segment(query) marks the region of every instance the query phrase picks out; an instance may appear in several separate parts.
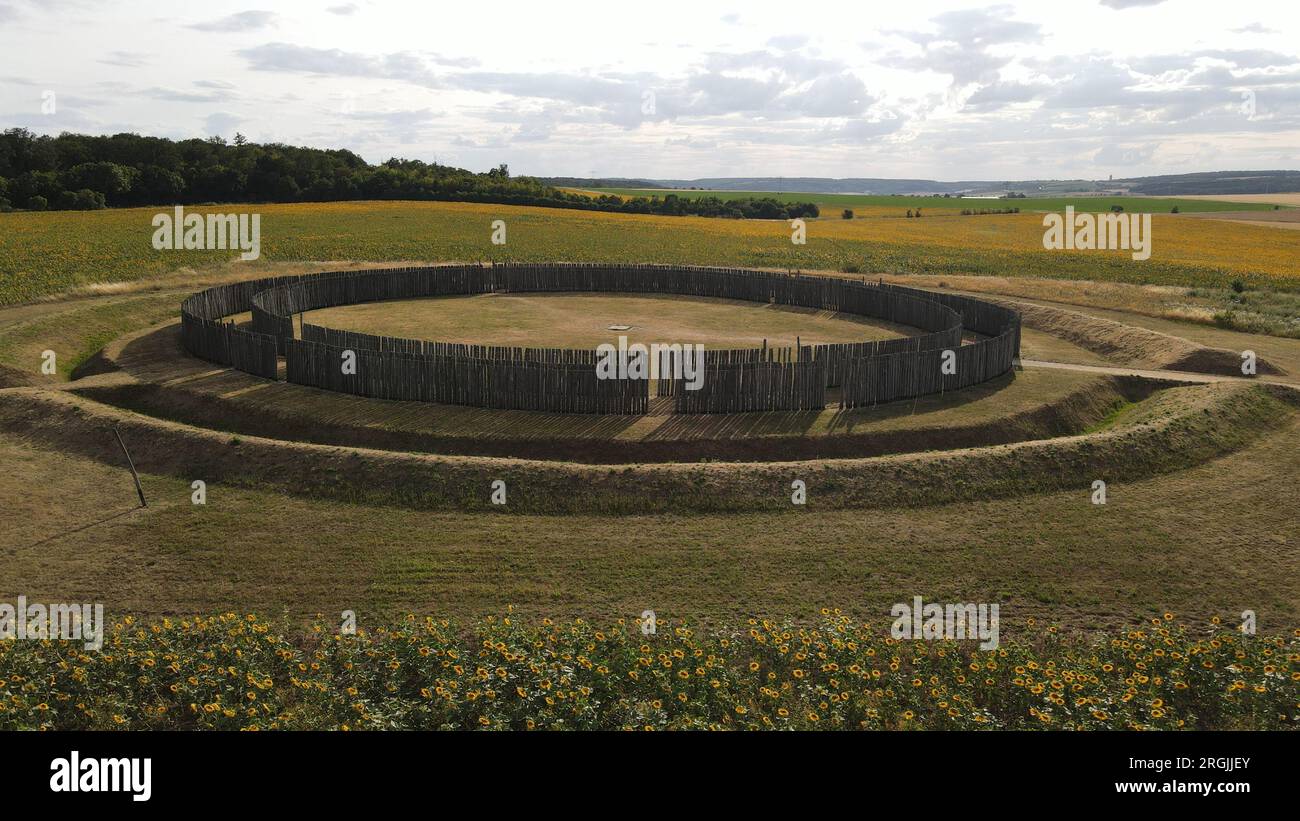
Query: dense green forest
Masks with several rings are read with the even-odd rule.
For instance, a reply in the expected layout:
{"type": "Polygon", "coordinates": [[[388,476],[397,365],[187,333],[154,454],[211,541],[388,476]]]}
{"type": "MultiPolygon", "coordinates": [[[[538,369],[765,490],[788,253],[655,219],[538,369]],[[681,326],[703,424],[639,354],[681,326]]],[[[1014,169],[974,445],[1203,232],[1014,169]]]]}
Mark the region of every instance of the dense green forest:
{"type": "Polygon", "coordinates": [[[687,199],[671,195],[625,199],[611,194],[594,197],[566,192],[531,177],[512,177],[504,164],[483,174],[420,160],[395,159],[373,166],[351,151],[250,143],[238,134],[232,144],[219,137],[177,141],[128,133],[102,137],[67,133],[55,137],[36,135],[25,129],[9,129],[0,134],[0,210],[87,210],[110,207],[239,202],[310,202],[352,200],[436,200],[483,202],[650,214],[779,219],[818,216],[816,204],[780,202],[773,198],[722,199],[718,198],[687,199]]]}

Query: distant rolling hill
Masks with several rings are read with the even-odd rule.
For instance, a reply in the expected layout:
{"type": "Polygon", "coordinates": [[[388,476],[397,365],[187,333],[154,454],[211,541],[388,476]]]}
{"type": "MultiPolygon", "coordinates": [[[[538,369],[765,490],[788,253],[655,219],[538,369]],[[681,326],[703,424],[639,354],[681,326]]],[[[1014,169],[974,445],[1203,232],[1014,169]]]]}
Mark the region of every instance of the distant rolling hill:
{"type": "Polygon", "coordinates": [[[1129,190],[1135,194],[1170,196],[1187,195],[1244,194],[1264,194],[1300,192],[1300,171],[1279,170],[1275,171],[1231,171],[1135,178],[1115,181],[1130,186],[1129,190]]]}

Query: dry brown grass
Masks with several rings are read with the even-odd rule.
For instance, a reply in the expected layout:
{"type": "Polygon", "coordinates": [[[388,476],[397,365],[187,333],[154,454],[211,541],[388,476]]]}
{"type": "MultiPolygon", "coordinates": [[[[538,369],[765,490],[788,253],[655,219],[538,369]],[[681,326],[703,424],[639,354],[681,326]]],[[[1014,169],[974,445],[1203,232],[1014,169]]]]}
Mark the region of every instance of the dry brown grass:
{"type": "Polygon", "coordinates": [[[950,288],[968,293],[1003,295],[1083,309],[1086,313],[1123,312],[1123,316],[1106,315],[1124,323],[1147,327],[1156,327],[1144,319],[1173,320],[1160,325],[1162,332],[1198,341],[1207,325],[1217,329],[1226,312],[1234,315],[1233,322],[1222,329],[1268,342],[1278,339],[1284,347],[1300,336],[1300,298],[1294,293],[1248,289],[1243,294],[1235,294],[1229,289],[1209,289],[1162,285],[1139,285],[1110,282],[1054,280],[1028,277],[964,276],[927,276],[884,276],[887,281],[934,289],[950,288]]]}
{"type": "MultiPolygon", "coordinates": [[[[189,505],[189,481],[207,456],[244,447],[221,435],[176,456],[177,477],[145,472],[150,509],[135,511],[134,489],[101,417],[35,417],[51,448],[92,429],[108,446],[102,462],[24,445],[7,426],[0,442],[0,601],[22,594],[40,599],[104,601],[111,613],[184,614],[230,610],[294,613],[408,610],[465,616],[502,611],[510,604],[536,616],[626,617],[651,607],[665,617],[734,618],[755,613],[810,618],[824,605],[879,620],[893,603],[917,593],[941,601],[1001,601],[1006,621],[1030,615],[1088,629],[1170,611],[1189,616],[1254,609],[1267,629],[1288,629],[1300,619],[1300,523],[1294,513],[1294,489],[1300,481],[1300,430],[1294,423],[1232,453],[1178,472],[1134,481],[1143,459],[1123,413],[1115,430],[1123,457],[1109,464],[1095,448],[1082,453],[1079,465],[1108,471],[1110,504],[1090,505],[1085,488],[908,508],[637,516],[614,520],[590,510],[569,517],[448,513],[349,504],[273,492],[274,476],[257,477],[250,488],[212,479],[207,507],[189,505]]],[[[1300,364],[1300,343],[1142,317],[1103,307],[1155,289],[1113,292],[1095,283],[1050,283],[1058,297],[1100,300],[1088,313],[1225,347],[1255,346],[1263,357],[1300,364]]],[[[1054,337],[1030,331],[1025,342],[1064,357],[1085,353],[1054,337]]],[[[1038,280],[1016,279],[997,285],[1022,298],[1049,299],[1038,280]]],[[[913,478],[905,471],[879,476],[873,487],[885,493],[913,478]]],[[[29,321],[44,314],[3,308],[0,324],[29,321]]],[[[81,302],[92,307],[136,293],[128,289],[81,302]]],[[[333,482],[353,468],[346,461],[320,479],[333,482]]],[[[171,282],[177,300],[198,282],[171,282]]],[[[227,390],[248,390],[237,374],[227,390]]],[[[304,264],[299,270],[345,267],[304,264]]]]}
{"type": "Polygon", "coordinates": [[[1235,202],[1241,202],[1275,204],[1286,206],[1300,206],[1300,193],[1275,193],[1273,194],[1232,194],[1210,195],[1185,195],[1179,198],[1235,202]]]}
{"type": "Polygon", "coordinates": [[[560,517],[437,513],[347,505],[211,484],[207,507],[191,506],[187,480],[145,475],[150,509],[137,511],[130,477],[122,464],[107,465],[0,440],[0,506],[6,511],[0,534],[0,600],[102,601],[111,618],[129,612],[153,615],[232,611],[300,615],[355,609],[369,622],[378,612],[400,610],[467,617],[518,608],[524,615],[628,619],[651,607],[663,618],[742,618],[753,614],[808,619],[827,606],[879,621],[892,603],[920,594],[937,601],[1000,601],[1005,630],[1031,616],[1087,630],[1170,611],[1189,618],[1253,608],[1263,631],[1289,630],[1300,621],[1300,524],[1294,513],[1294,489],[1300,482],[1300,430],[1294,426],[1261,439],[1247,449],[1181,473],[1126,484],[1116,474],[1107,506],[1090,505],[1086,489],[917,509],[637,517],[617,522],[595,515],[560,517]]]}
{"type": "MultiPolygon", "coordinates": [[[[1081,312],[1015,300],[1004,300],[1006,304],[1020,312],[1026,326],[1053,337],[1063,339],[1102,356],[1111,362],[1141,369],[1160,369],[1240,376],[1241,359],[1239,351],[1204,346],[1180,337],[1089,315],[1081,312]]],[[[1279,370],[1265,359],[1258,359],[1256,372],[1261,375],[1279,375],[1279,370]]]]}
{"type": "Polygon", "coordinates": [[[366,303],[309,312],[305,321],[327,327],[401,337],[489,345],[580,348],[592,349],[603,343],[618,344],[618,338],[625,335],[631,343],[702,344],[712,349],[760,347],[765,340],[769,346],[793,346],[798,338],[804,345],[884,339],[915,333],[914,329],[854,315],[745,301],[674,296],[573,293],[530,293],[526,294],[492,294],[366,303]],[[609,325],[631,325],[627,331],[610,330],[609,325]]]}

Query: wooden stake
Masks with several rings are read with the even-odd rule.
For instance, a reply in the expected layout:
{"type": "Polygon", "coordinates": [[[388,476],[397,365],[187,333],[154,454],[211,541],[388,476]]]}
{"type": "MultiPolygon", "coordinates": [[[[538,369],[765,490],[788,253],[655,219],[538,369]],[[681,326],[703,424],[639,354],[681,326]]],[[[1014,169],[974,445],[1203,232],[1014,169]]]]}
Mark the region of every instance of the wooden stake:
{"type": "Polygon", "coordinates": [[[118,442],[125,455],[134,480],[135,485],[140,501],[142,507],[147,507],[147,502],[142,487],[139,476],[132,459],[122,438],[118,429],[114,426],[114,432],[118,442]]]}

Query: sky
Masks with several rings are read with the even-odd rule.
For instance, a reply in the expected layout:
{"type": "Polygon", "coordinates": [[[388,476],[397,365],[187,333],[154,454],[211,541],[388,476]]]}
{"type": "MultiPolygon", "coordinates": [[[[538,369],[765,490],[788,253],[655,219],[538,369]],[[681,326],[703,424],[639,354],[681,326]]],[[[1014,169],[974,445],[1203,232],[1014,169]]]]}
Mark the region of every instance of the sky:
{"type": "Polygon", "coordinates": [[[0,0],[0,127],[105,134],[125,131],[176,138],[246,135],[252,141],[351,149],[373,163],[396,155],[481,170],[506,162],[514,174],[685,179],[724,176],[888,177],[951,180],[1099,179],[1196,171],[1300,168],[1300,5],[1293,0],[1077,0],[1073,2],[775,2],[511,0],[448,3],[367,1],[87,2],[80,0],[0,0]]]}

